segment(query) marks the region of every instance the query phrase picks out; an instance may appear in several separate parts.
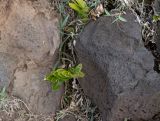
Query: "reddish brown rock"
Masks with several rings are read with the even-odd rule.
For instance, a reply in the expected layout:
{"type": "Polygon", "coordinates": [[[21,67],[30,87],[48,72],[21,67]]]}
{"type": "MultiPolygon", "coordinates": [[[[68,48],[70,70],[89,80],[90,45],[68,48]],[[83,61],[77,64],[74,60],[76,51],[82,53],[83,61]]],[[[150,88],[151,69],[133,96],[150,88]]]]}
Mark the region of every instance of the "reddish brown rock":
{"type": "Polygon", "coordinates": [[[34,113],[39,114],[43,113],[44,114],[54,114],[56,110],[59,106],[62,93],[63,93],[63,88],[55,92],[51,90],[50,84],[44,80],[45,75],[50,72],[57,56],[56,51],[58,49],[60,41],[57,26],[58,21],[54,11],[50,6],[49,2],[46,0],[38,0],[34,1],[28,0],[1,0],[0,3],[0,64],[0,80],[1,78],[0,87],[5,86],[12,85],[9,87],[13,87],[12,94],[20,98],[25,102],[26,102],[29,107],[34,113]]]}

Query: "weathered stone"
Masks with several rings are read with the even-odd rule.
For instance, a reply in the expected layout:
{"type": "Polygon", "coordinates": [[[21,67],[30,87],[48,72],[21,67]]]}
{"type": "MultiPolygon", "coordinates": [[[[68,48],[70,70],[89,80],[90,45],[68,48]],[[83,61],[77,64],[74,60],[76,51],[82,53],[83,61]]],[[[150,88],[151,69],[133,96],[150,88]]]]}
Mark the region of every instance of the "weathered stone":
{"type": "Polygon", "coordinates": [[[103,17],[93,22],[89,23],[82,33],[77,41],[76,47],[77,55],[80,61],[83,65],[85,76],[84,78],[80,80],[80,83],[85,92],[97,105],[102,113],[103,121],[124,121],[125,118],[129,118],[133,121],[138,121],[150,119],[157,114],[160,110],[160,75],[153,71],[153,56],[149,51],[145,49],[141,40],[141,29],[140,25],[136,21],[136,17],[131,12],[127,12],[127,13],[124,17],[128,22],[123,22],[119,21],[112,23],[115,18],[109,17],[103,17]]]}
{"type": "Polygon", "coordinates": [[[154,3],[154,7],[153,5],[154,9],[155,14],[160,14],[160,0],[155,0],[154,3]]]}
{"type": "Polygon", "coordinates": [[[14,75],[13,77],[17,64],[18,60],[16,57],[9,54],[0,52],[0,89],[4,88],[2,87],[7,87],[10,83],[10,81],[14,79],[14,75]]]}
{"type": "Polygon", "coordinates": [[[47,114],[53,114],[59,106],[60,100],[63,90],[63,89],[56,92],[52,91],[48,82],[44,81],[44,76],[51,70],[55,60],[57,56],[56,50],[59,46],[60,41],[58,33],[57,25],[58,21],[56,15],[50,6],[47,0],[2,0],[0,2],[0,62],[0,86],[13,87],[11,90],[13,95],[19,97],[26,102],[31,110],[35,113],[40,114],[40,113],[47,114]]]}

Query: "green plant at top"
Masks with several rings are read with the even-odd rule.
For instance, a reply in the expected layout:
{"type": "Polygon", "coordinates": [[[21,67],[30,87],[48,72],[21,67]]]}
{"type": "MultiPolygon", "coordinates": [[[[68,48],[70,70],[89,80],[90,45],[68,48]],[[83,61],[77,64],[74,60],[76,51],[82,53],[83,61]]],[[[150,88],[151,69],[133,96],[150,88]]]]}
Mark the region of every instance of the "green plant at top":
{"type": "Polygon", "coordinates": [[[72,0],[72,2],[69,2],[69,4],[70,8],[71,8],[78,13],[79,16],[82,20],[87,21],[89,18],[89,13],[90,9],[86,2],[83,0],[72,0]]]}
{"type": "Polygon", "coordinates": [[[84,77],[84,73],[80,70],[82,70],[82,64],[80,64],[74,67],[71,67],[67,69],[62,69],[62,68],[54,70],[48,75],[45,77],[45,80],[49,81],[50,83],[51,81],[52,89],[54,90],[58,90],[60,87],[64,82],[69,80],[73,78],[80,78],[84,77]]]}
{"type": "Polygon", "coordinates": [[[60,15],[59,26],[58,27],[60,32],[60,36],[61,38],[64,34],[64,29],[66,26],[68,22],[70,16],[68,16],[70,15],[66,13],[65,8],[65,4],[68,4],[66,2],[68,1],[64,2],[66,3],[60,3],[57,5],[57,9],[60,15]]]}

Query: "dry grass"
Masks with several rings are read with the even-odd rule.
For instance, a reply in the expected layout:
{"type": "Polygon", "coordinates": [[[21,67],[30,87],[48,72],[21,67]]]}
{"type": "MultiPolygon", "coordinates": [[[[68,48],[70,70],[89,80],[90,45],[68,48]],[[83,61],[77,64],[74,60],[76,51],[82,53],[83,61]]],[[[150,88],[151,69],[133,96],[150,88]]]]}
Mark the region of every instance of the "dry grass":
{"type": "MultiPolygon", "coordinates": [[[[72,87],[71,86],[68,90],[68,87],[67,87],[66,92],[65,94],[67,94],[64,96],[70,97],[70,99],[69,103],[64,103],[66,102],[65,98],[64,99],[63,97],[62,104],[62,110],[58,111],[56,116],[56,120],[58,121],[59,119],[63,119],[66,115],[70,115],[74,116],[77,120],[78,121],[102,121],[100,115],[100,114],[97,107],[93,104],[89,98],[87,98],[83,92],[83,91],[78,83],[78,81],[77,80],[73,80],[72,83],[72,87]],[[71,89],[72,88],[72,91],[70,91],[71,89]]],[[[67,83],[66,86],[67,86],[68,86],[69,85],[67,83]]]]}
{"type": "Polygon", "coordinates": [[[0,121],[53,121],[53,118],[49,116],[40,115],[36,115],[31,112],[27,106],[27,104],[20,99],[13,97],[9,97],[7,98],[2,101],[0,101],[0,121]]]}

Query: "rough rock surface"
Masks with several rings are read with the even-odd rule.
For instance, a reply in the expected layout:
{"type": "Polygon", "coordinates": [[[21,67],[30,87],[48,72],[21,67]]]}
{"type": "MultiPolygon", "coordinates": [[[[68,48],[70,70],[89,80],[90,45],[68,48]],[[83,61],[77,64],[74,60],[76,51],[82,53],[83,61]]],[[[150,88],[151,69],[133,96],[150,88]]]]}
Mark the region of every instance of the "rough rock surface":
{"type": "Polygon", "coordinates": [[[59,91],[55,92],[51,91],[50,84],[43,80],[45,75],[50,71],[53,65],[56,58],[56,50],[58,47],[60,42],[59,39],[57,27],[57,18],[49,4],[48,0],[35,0],[37,1],[29,0],[0,0],[0,61],[0,86],[2,87],[4,86],[9,87],[11,94],[20,98],[29,105],[29,108],[35,113],[51,114],[55,112],[59,105],[61,96],[63,91],[63,89],[59,91]]]}
{"type": "Polygon", "coordinates": [[[120,22],[112,23],[115,18],[109,17],[103,17],[93,22],[89,23],[82,33],[77,41],[76,47],[77,55],[80,61],[83,65],[83,70],[85,74],[86,74],[84,78],[80,80],[80,83],[85,92],[97,105],[102,113],[103,121],[124,121],[125,118],[129,118],[133,121],[142,121],[150,119],[160,112],[160,75],[153,71],[153,64],[154,64],[152,55],[149,51],[145,49],[141,40],[141,28],[136,21],[136,17],[130,12],[126,12],[128,13],[123,17],[127,19],[127,22],[120,22]]]}

